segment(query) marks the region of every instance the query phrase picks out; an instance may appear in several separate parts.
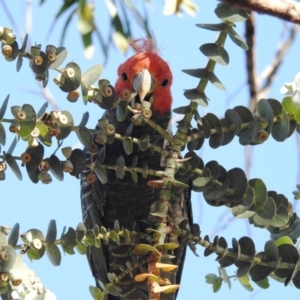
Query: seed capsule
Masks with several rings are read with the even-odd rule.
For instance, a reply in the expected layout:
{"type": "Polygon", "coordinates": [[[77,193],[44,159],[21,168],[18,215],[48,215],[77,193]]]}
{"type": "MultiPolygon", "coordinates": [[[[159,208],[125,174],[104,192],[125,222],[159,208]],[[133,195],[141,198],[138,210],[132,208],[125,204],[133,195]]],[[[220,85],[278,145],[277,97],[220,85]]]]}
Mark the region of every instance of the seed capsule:
{"type": "Polygon", "coordinates": [[[5,262],[7,262],[9,259],[9,253],[5,250],[3,249],[0,253],[0,261],[5,262]]]}
{"type": "Polygon", "coordinates": [[[9,274],[7,272],[4,272],[0,273],[0,281],[5,282],[7,282],[9,279],[9,274]]]}
{"type": "Polygon", "coordinates": [[[105,134],[108,135],[113,135],[115,132],[115,126],[113,124],[109,124],[105,126],[105,134]]]}
{"type": "Polygon", "coordinates": [[[111,87],[109,86],[104,86],[103,88],[102,86],[101,93],[104,97],[109,97],[111,96],[113,92],[111,87]]]}
{"type": "Polygon", "coordinates": [[[22,282],[22,280],[20,279],[15,279],[11,281],[13,286],[19,286],[22,282]]]}
{"type": "Polygon", "coordinates": [[[152,115],[152,111],[150,109],[146,108],[144,108],[141,112],[142,116],[147,119],[149,119],[152,115]]]}
{"type": "Polygon", "coordinates": [[[76,102],[78,99],[80,95],[80,94],[79,90],[76,90],[69,92],[67,96],[67,100],[71,102],[76,102]]]}
{"type": "Polygon", "coordinates": [[[13,51],[12,47],[9,45],[4,45],[2,48],[2,54],[6,57],[10,57],[12,55],[13,51]]]}
{"type": "Polygon", "coordinates": [[[95,174],[91,173],[87,175],[86,178],[86,182],[89,184],[94,184],[92,183],[96,182],[97,178],[95,174]]]}
{"type": "Polygon", "coordinates": [[[46,172],[50,170],[50,166],[49,162],[44,160],[44,162],[43,160],[40,164],[40,170],[44,172],[46,172]]]}
{"type": "Polygon", "coordinates": [[[40,239],[34,238],[36,239],[33,239],[29,245],[29,246],[35,250],[39,250],[41,249],[43,244],[42,243],[40,239]]]}
{"type": "Polygon", "coordinates": [[[64,74],[67,78],[73,78],[75,76],[75,72],[73,68],[68,68],[64,69],[63,75],[64,74]]]}
{"type": "Polygon", "coordinates": [[[120,96],[121,98],[126,100],[130,98],[131,94],[131,91],[128,89],[123,89],[121,92],[120,96]]]}
{"type": "Polygon", "coordinates": [[[6,169],[6,165],[5,162],[0,162],[0,172],[3,171],[7,170],[6,169]]]}
{"type": "Polygon", "coordinates": [[[71,173],[72,172],[74,168],[72,162],[70,160],[66,160],[63,164],[63,171],[67,173],[71,173]]]}
{"type": "Polygon", "coordinates": [[[17,112],[16,116],[18,120],[23,121],[26,119],[26,113],[22,110],[21,110],[17,112]]]}
{"type": "Polygon", "coordinates": [[[35,56],[32,58],[32,63],[36,66],[41,66],[43,63],[43,57],[39,55],[35,56]]]}
{"type": "Polygon", "coordinates": [[[32,157],[31,156],[29,153],[25,152],[21,155],[21,158],[22,162],[26,164],[30,162],[32,157]]]}

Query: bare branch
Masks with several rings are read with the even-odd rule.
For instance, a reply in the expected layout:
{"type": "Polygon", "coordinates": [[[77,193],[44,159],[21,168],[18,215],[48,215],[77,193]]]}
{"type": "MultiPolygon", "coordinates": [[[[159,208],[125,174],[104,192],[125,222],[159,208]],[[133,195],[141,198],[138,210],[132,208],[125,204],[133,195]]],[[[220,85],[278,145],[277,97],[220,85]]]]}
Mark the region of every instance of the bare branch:
{"type": "Polygon", "coordinates": [[[295,23],[300,24],[300,3],[288,0],[271,0],[273,1],[267,0],[221,0],[221,1],[230,5],[250,11],[255,11],[259,13],[266,14],[277,17],[284,20],[295,23]]]}
{"type": "Polygon", "coordinates": [[[249,88],[250,97],[249,106],[250,111],[254,112],[258,98],[258,84],[256,71],[255,54],[255,20],[254,13],[251,13],[250,16],[245,23],[245,30],[246,42],[249,48],[246,52],[246,60],[247,72],[249,88]]]}

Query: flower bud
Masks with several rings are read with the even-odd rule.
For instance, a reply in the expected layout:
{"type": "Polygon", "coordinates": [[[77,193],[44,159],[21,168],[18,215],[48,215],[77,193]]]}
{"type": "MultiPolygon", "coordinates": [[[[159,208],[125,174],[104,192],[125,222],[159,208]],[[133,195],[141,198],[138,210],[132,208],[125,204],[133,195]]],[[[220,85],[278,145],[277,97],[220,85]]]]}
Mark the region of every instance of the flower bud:
{"type": "Polygon", "coordinates": [[[146,124],[145,123],[145,120],[143,118],[140,114],[135,114],[131,119],[132,123],[137,126],[142,125],[146,124]]]}
{"type": "Polygon", "coordinates": [[[29,245],[32,241],[32,232],[30,231],[29,231],[25,232],[26,233],[20,235],[21,238],[23,242],[27,245],[29,245]]]}
{"type": "Polygon", "coordinates": [[[38,179],[44,184],[48,184],[52,182],[52,178],[50,174],[46,172],[40,172],[38,175],[38,179]]]}
{"type": "Polygon", "coordinates": [[[28,141],[28,145],[30,148],[34,148],[39,146],[39,142],[38,142],[37,138],[33,137],[29,137],[28,141]]]}
{"type": "Polygon", "coordinates": [[[10,32],[8,32],[5,37],[5,40],[6,44],[10,45],[14,43],[16,39],[16,35],[14,33],[10,32]]]}
{"type": "Polygon", "coordinates": [[[61,149],[62,153],[65,157],[67,159],[69,159],[72,153],[72,148],[70,147],[65,147],[61,149]]]}
{"type": "Polygon", "coordinates": [[[19,121],[18,123],[15,119],[10,125],[9,127],[9,131],[13,133],[19,133],[21,127],[20,126],[19,121]]]}
{"type": "Polygon", "coordinates": [[[63,171],[67,173],[71,173],[72,172],[74,168],[72,162],[70,160],[66,160],[63,164],[63,171]]]}
{"type": "Polygon", "coordinates": [[[151,107],[151,103],[147,101],[141,101],[141,108],[142,110],[147,108],[148,109],[152,108],[151,107]]]}
{"type": "Polygon", "coordinates": [[[63,85],[65,81],[65,77],[63,76],[61,75],[63,74],[58,74],[53,80],[56,85],[61,86],[63,85]]]}
{"type": "Polygon", "coordinates": [[[2,234],[8,235],[10,233],[11,229],[10,227],[5,225],[1,225],[0,228],[0,232],[4,233],[2,234]]]}

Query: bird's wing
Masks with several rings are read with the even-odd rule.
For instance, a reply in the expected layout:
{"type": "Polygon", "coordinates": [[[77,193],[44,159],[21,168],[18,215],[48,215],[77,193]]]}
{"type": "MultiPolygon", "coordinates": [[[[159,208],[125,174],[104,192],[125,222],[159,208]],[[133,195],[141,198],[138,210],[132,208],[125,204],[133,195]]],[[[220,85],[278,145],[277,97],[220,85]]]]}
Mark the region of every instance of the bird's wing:
{"type": "MultiPolygon", "coordinates": [[[[86,181],[86,176],[90,171],[87,169],[82,172],[81,177],[81,204],[83,219],[83,221],[88,230],[93,228],[96,223],[99,227],[102,225],[102,218],[104,214],[105,194],[102,189],[100,182],[97,181],[95,184],[88,184],[86,181]]],[[[87,256],[93,276],[96,278],[97,286],[103,289],[103,285],[107,282],[106,274],[107,274],[106,249],[105,247],[96,248],[92,246],[87,248],[87,256]]],[[[86,148],[84,150],[86,157],[86,162],[87,164],[91,163],[91,156],[86,148]]]]}

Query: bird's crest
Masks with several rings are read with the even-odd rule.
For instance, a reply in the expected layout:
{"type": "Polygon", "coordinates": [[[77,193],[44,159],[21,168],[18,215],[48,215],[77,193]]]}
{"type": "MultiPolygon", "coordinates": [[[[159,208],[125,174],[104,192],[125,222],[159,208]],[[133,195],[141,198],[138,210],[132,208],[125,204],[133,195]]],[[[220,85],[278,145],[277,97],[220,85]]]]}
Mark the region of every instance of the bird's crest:
{"type": "Polygon", "coordinates": [[[139,38],[141,39],[133,39],[130,41],[130,45],[137,53],[145,51],[155,53],[157,53],[157,48],[155,40],[148,38],[150,39],[145,39],[139,38]]]}

